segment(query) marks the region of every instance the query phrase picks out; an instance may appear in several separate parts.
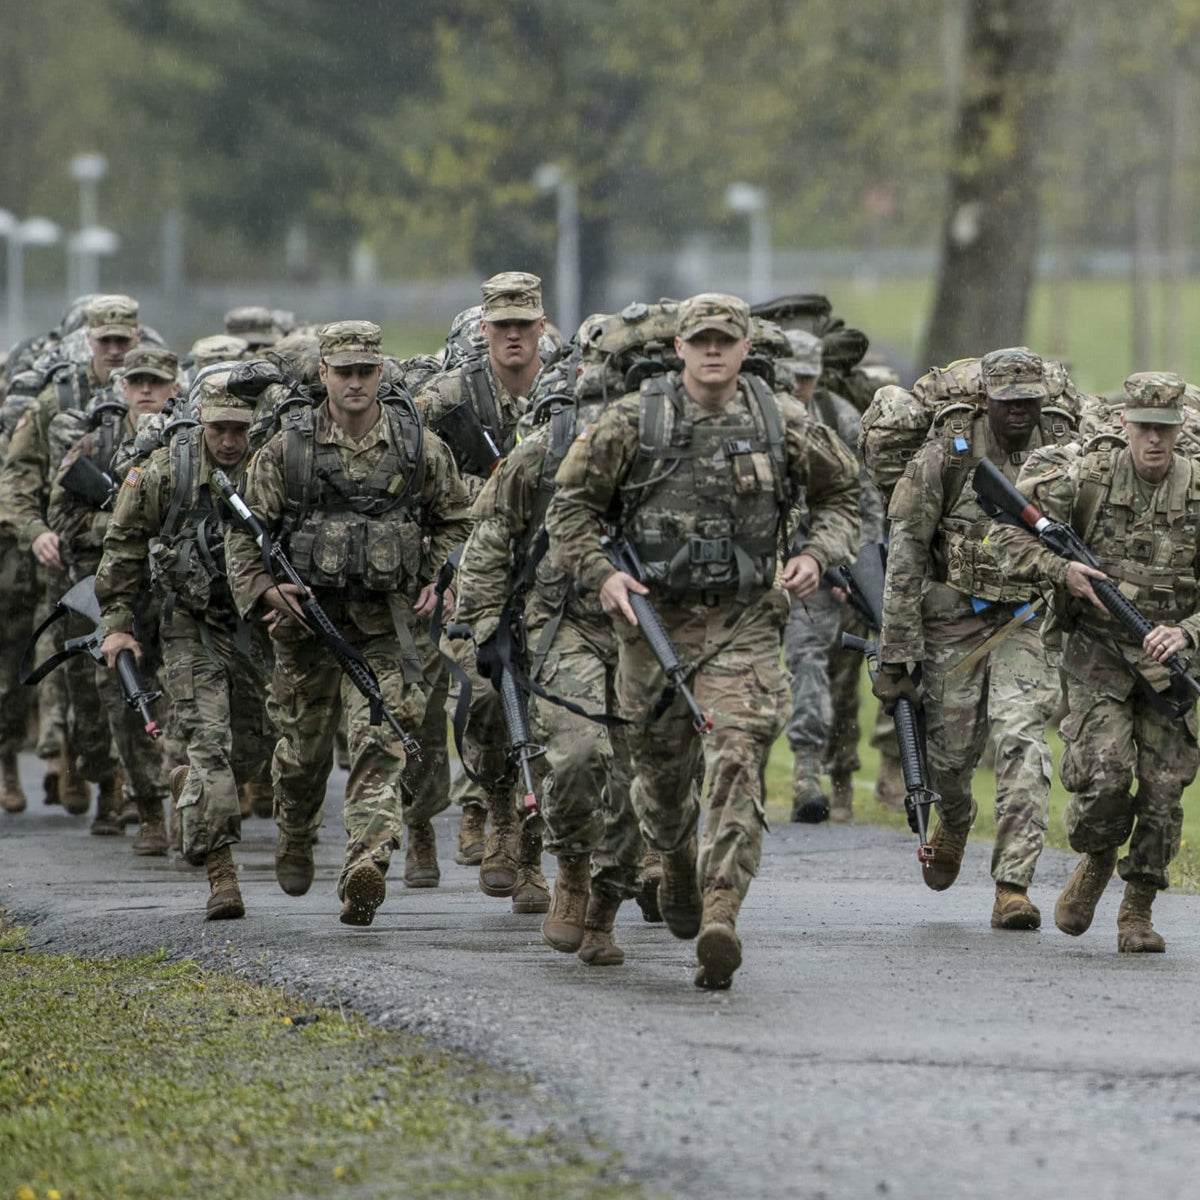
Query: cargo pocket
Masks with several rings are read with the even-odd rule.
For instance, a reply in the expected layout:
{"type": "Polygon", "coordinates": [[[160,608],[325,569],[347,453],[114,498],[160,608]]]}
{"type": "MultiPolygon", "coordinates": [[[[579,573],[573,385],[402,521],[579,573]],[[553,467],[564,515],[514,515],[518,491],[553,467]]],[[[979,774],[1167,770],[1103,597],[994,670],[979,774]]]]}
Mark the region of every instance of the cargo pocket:
{"type": "Polygon", "coordinates": [[[363,583],[369,589],[382,591],[400,589],[405,573],[403,564],[401,539],[394,528],[386,524],[371,522],[366,526],[363,583]]]}
{"type": "Polygon", "coordinates": [[[331,587],[342,586],[347,582],[351,557],[353,531],[349,522],[337,519],[330,519],[323,522],[313,534],[312,552],[312,579],[308,581],[312,585],[331,587]]]}

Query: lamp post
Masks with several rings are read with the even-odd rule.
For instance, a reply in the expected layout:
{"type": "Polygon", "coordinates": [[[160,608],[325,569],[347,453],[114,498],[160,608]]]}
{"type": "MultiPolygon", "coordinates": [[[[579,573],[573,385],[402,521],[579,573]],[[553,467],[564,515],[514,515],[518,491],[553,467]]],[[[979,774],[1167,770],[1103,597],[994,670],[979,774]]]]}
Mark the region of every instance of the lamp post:
{"type": "Polygon", "coordinates": [[[120,246],[120,238],[115,232],[99,225],[89,225],[70,235],[67,240],[68,261],[78,264],[78,288],[69,288],[72,300],[75,295],[96,293],[99,289],[98,257],[115,254],[120,246]]]}
{"type": "Polygon", "coordinates": [[[55,223],[44,218],[31,218],[21,222],[5,210],[0,210],[0,235],[7,239],[7,311],[9,344],[16,344],[24,335],[24,246],[48,246],[58,241],[61,231],[55,223]]]}
{"type": "MultiPolygon", "coordinates": [[[[108,174],[108,163],[106,157],[99,153],[76,154],[70,161],[69,168],[71,176],[80,184],[80,236],[98,225],[98,184],[108,174]]],[[[92,252],[80,248],[77,252],[77,293],[91,293],[98,290],[98,271],[97,254],[106,251],[92,252]]]]}
{"type": "Polygon", "coordinates": [[[745,182],[736,182],[729,185],[725,194],[725,202],[733,211],[749,216],[750,238],[748,258],[748,299],[753,303],[768,300],[771,284],[770,221],[767,209],[767,199],[764,189],[745,182]]]}
{"type": "Polygon", "coordinates": [[[535,170],[533,181],[536,187],[543,192],[554,191],[556,195],[556,320],[566,339],[578,328],[581,318],[581,298],[579,220],[577,186],[556,163],[544,163],[535,170]]]}

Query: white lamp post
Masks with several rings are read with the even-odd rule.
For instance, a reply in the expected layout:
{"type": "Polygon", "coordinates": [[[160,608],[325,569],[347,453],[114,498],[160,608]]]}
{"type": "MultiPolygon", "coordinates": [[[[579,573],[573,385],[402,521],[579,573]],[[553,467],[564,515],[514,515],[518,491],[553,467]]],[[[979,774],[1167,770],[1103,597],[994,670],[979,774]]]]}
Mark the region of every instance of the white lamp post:
{"type": "Polygon", "coordinates": [[[749,292],[748,300],[753,303],[769,299],[771,284],[770,224],[766,194],[762,188],[743,182],[736,182],[729,185],[725,194],[726,204],[734,211],[748,216],[750,225],[750,241],[748,258],[749,292]]]}
{"type": "MultiPolygon", "coordinates": [[[[70,175],[80,184],[80,236],[98,225],[98,184],[108,174],[108,163],[106,157],[99,153],[85,153],[76,155],[69,162],[70,175]]],[[[77,287],[70,290],[82,293],[92,293],[98,290],[98,271],[97,254],[105,251],[91,252],[80,247],[77,252],[77,287]]],[[[68,247],[70,253],[72,243],[68,247]]]]}
{"type": "Polygon", "coordinates": [[[556,216],[557,233],[556,250],[556,322],[567,339],[577,330],[581,319],[581,299],[579,221],[577,186],[556,163],[544,163],[535,170],[533,182],[540,191],[555,191],[557,207],[556,216]]]}

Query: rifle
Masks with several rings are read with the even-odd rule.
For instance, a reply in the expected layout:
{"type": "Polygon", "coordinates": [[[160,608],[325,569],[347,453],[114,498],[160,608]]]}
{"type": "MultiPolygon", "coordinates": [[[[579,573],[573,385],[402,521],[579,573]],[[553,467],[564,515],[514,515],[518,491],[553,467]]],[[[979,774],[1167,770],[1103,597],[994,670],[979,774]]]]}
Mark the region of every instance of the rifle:
{"type": "MultiPolygon", "coordinates": [[[[702,711],[687,681],[694,671],[694,665],[682,662],[648,596],[630,592],[627,597],[641,629],[670,684],[683,698],[693,716],[693,723],[698,732],[706,735],[713,727],[713,719],[702,711]]],[[[644,570],[632,544],[624,537],[606,536],[601,539],[601,547],[616,569],[623,572],[644,583],[644,570]]]]}
{"type": "MultiPolygon", "coordinates": [[[[101,665],[105,662],[101,649],[104,638],[101,613],[94,589],[95,575],[91,575],[76,584],[59,600],[50,614],[34,633],[23,655],[19,669],[20,683],[34,686],[72,654],[85,654],[101,665]],[[43,663],[35,667],[32,662],[38,640],[47,627],[73,613],[87,620],[92,630],[86,635],[67,639],[62,649],[53,654],[43,663]]],[[[147,735],[154,739],[162,737],[162,731],[150,710],[150,705],[162,696],[163,692],[148,689],[143,681],[134,652],[128,648],[120,650],[116,659],[116,669],[126,704],[139,713],[147,735]]]]}
{"type": "Polygon", "coordinates": [[[499,692],[504,719],[512,750],[521,765],[524,787],[523,804],[525,818],[539,816],[539,808],[531,764],[532,759],[545,753],[545,747],[534,742],[529,725],[527,696],[512,662],[512,655],[516,648],[510,631],[504,628],[502,619],[498,645],[500,673],[497,688],[499,692]]]}
{"type": "MultiPolygon", "coordinates": [[[[905,808],[910,828],[920,838],[916,857],[924,864],[934,861],[934,852],[928,838],[928,813],[942,797],[928,786],[925,759],[922,713],[906,698],[899,698],[893,711],[893,721],[899,746],[901,767],[906,789],[905,808]]],[[[863,546],[853,567],[839,566],[827,572],[831,582],[849,592],[850,602],[865,618],[878,635],[881,629],[884,586],[886,571],[886,548],[881,542],[863,546]]],[[[879,669],[878,642],[843,633],[841,639],[842,647],[864,654],[872,680],[879,669]]]]}
{"type": "Polygon", "coordinates": [[[406,756],[420,759],[421,749],[415,738],[405,730],[386,706],[377,676],[362,654],[343,637],[292,565],[281,548],[271,539],[263,526],[245,504],[226,473],[218,469],[212,472],[211,481],[259,547],[268,571],[274,579],[279,572],[304,594],[299,606],[301,619],[319,637],[368,704],[370,725],[379,726],[384,719],[402,743],[406,756]]]}
{"type": "MultiPolygon", "coordinates": [[[[1048,519],[1015,487],[991,461],[984,458],[974,472],[973,485],[986,511],[995,518],[1028,530],[1059,557],[1100,569],[1100,564],[1082,539],[1070,525],[1048,519]]],[[[1139,646],[1155,627],[1110,579],[1089,578],[1093,590],[1108,611],[1139,646]]],[[[1200,698],[1200,682],[1189,672],[1187,660],[1176,652],[1162,663],[1196,696],[1200,698]]]]}
{"type": "Polygon", "coordinates": [[[111,508],[118,489],[115,480],[87,457],[77,457],[61,478],[62,487],[71,495],[93,509],[106,510],[111,508]]]}

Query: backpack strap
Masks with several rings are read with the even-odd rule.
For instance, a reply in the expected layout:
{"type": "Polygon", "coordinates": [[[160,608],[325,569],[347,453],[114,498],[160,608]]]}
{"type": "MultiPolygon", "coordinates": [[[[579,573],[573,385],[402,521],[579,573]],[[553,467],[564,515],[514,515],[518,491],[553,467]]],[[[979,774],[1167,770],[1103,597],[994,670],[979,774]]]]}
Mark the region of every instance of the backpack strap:
{"type": "Polygon", "coordinates": [[[496,445],[506,452],[511,447],[505,446],[502,434],[500,415],[489,376],[482,358],[475,355],[463,364],[463,374],[473,399],[474,407],[485,427],[490,433],[496,445]]]}

